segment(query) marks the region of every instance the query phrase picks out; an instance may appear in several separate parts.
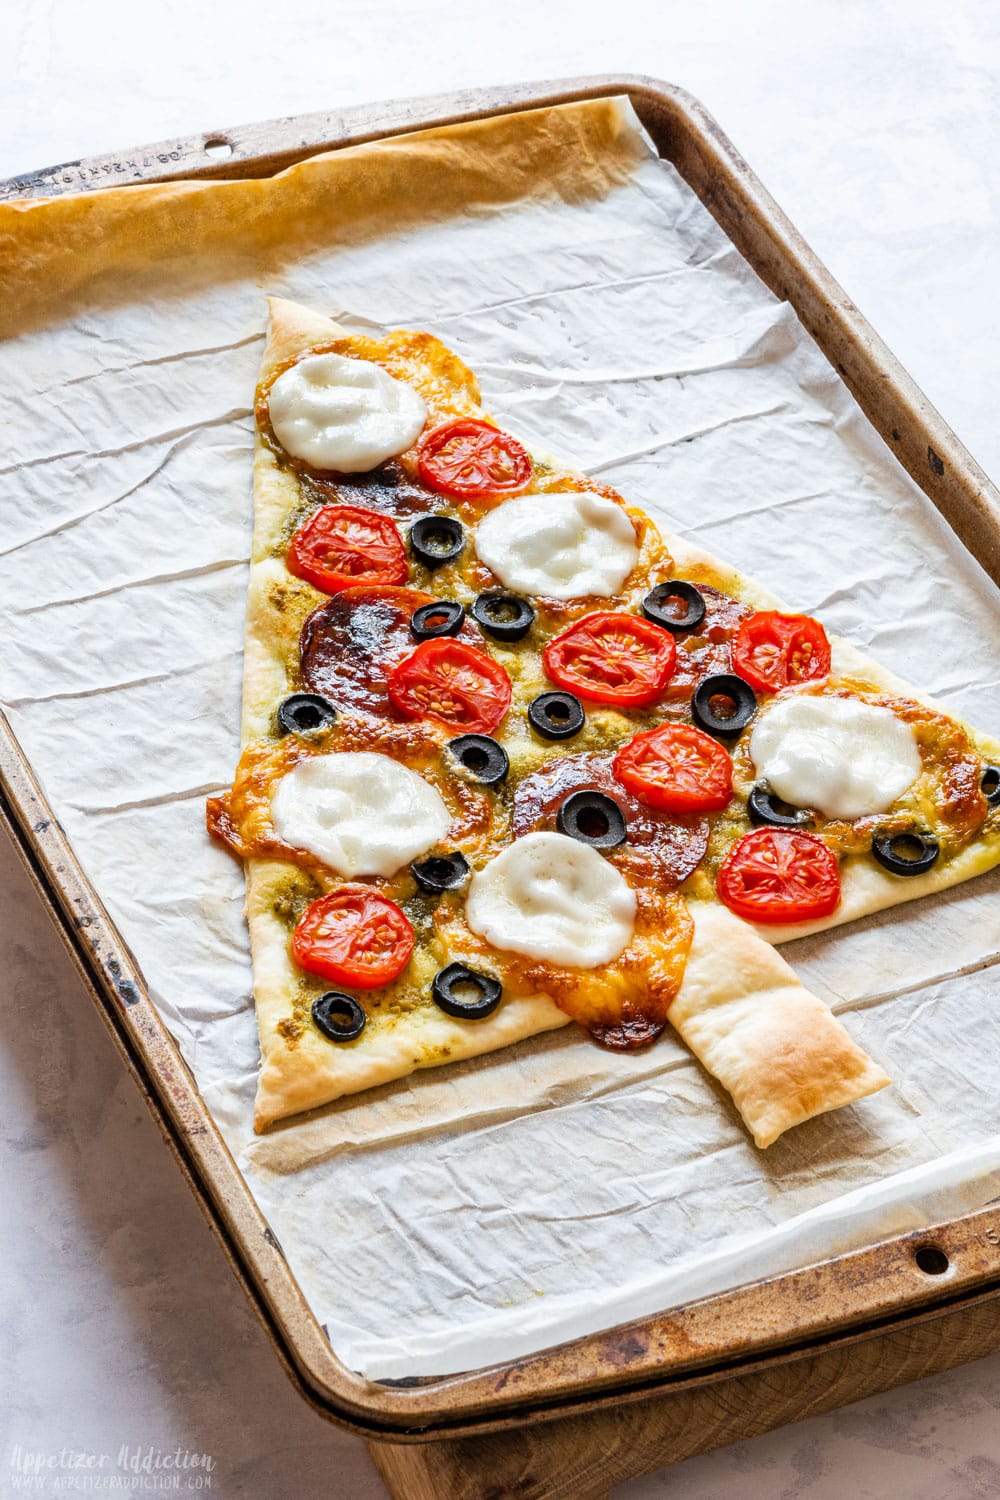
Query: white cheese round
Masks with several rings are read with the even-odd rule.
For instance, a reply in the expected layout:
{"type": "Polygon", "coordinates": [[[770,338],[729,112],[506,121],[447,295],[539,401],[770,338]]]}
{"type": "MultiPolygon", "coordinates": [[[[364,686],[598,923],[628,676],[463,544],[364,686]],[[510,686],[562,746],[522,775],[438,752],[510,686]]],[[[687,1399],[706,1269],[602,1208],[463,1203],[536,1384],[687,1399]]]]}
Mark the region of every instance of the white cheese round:
{"type": "Polygon", "coordinates": [[[343,876],[374,875],[389,876],[439,841],[448,830],[452,818],[440,794],[420,776],[384,754],[373,752],[341,752],[303,760],[280,780],[271,800],[273,828],[286,844],[307,850],[343,876]]]}
{"type": "Polygon", "coordinates": [[[287,452],[319,469],[362,473],[411,446],[424,428],[428,411],[417,391],[369,361],[328,353],[305,357],[279,376],[270,389],[269,408],[273,430],[287,452]]]}
{"type": "Polygon", "coordinates": [[[474,537],[477,554],[506,587],[520,593],[567,599],[592,594],[617,594],[637,562],[639,553],[633,524],[620,506],[592,492],[566,491],[515,497],[492,509],[479,524],[474,537]]]}
{"type": "Polygon", "coordinates": [[[537,831],[515,841],[472,878],[466,904],[466,919],[470,927],[495,947],[572,968],[590,968],[613,961],[631,941],[636,909],[636,896],[618,871],[592,848],[562,834],[537,831]]]}
{"type": "Polygon", "coordinates": [[[912,729],[889,710],[851,698],[806,694],[791,694],[780,698],[759,720],[751,735],[749,749],[757,773],[780,798],[796,806],[816,809],[828,817],[851,819],[887,810],[913,783],[921,771],[921,760],[912,729]]]}

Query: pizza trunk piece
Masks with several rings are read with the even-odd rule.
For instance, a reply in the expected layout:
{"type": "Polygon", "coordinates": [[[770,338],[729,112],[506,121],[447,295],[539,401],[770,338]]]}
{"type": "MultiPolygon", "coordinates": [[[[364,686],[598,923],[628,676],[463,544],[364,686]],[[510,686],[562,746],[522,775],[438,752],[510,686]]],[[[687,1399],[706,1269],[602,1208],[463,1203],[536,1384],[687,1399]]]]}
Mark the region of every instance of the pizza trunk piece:
{"type": "Polygon", "coordinates": [[[749,750],[750,731],[722,737],[732,754],[732,802],[710,816],[656,813],[616,782],[616,754],[636,733],[690,720],[690,693],[707,674],[732,672],[731,643],[742,619],[782,607],[759,586],[679,539],[662,537],[649,519],[608,490],[537,455],[517,494],[573,495],[623,509],[635,531],[636,566],[611,596],[533,597],[537,627],[518,643],[485,639],[468,617],[476,597],[501,587],[472,540],[492,508],[431,491],[418,471],[415,445],[369,472],[335,475],[289,456],[270,423],[269,392],[276,378],[314,352],[371,362],[421,395],[426,408],[425,432],[457,419],[484,419],[476,379],[460,360],[428,334],[397,332],[373,341],[291,302],[274,299],[258,394],[254,474],[254,532],[247,611],[241,763],[232,793],[210,804],[209,826],[244,858],[261,1060],[255,1129],[413,1072],[489,1052],[577,1019],[599,1040],[621,1048],[650,1042],[669,1020],[700,1062],[728,1090],[758,1146],[767,1146],[790,1126],[868,1095],[890,1082],[822,1003],[805,989],[772,945],[965,880],[1000,861],[1000,814],[983,771],[1000,760],[1000,749],[835,639],[828,674],[761,700],[762,713],[795,694],[839,698],[890,711],[911,726],[920,772],[884,817],[826,818],[819,827],[840,876],[835,907],[815,919],[753,926],[719,903],[717,879],[730,851],[751,829],[746,804],[757,774],[749,750]],[[282,840],[272,822],[271,797],[288,773],[329,752],[373,753],[400,762],[437,789],[452,819],[445,842],[479,872],[527,836],[552,836],[561,804],[573,790],[610,790],[628,818],[629,840],[602,856],[634,897],[633,937],[615,957],[581,966],[537,961],[497,948],[466,920],[463,894],[420,895],[406,866],[390,879],[363,879],[405,906],[416,936],[412,956],[396,980],[358,995],[368,1019],[356,1041],[332,1042],[313,1023],[311,1006],[331,985],[294,962],[291,934],[313,901],[345,883],[318,858],[282,840]],[[677,664],[667,698],[635,709],[588,702],[585,726],[569,739],[548,740],[529,725],[527,705],[552,687],[538,647],[594,611],[612,610],[638,617],[651,584],[678,578],[694,584],[709,609],[699,631],[677,634],[677,664]],[[414,650],[412,608],[428,599],[458,601],[467,611],[457,637],[500,660],[511,685],[511,706],[493,732],[510,759],[503,796],[441,770],[448,733],[386,698],[386,663],[414,650]],[[344,636],[355,593],[325,593],[287,567],[290,544],[324,505],[382,514],[408,543],[405,579],[364,606],[375,625],[368,642],[344,636]],[[503,1003],[479,1020],[449,1014],[430,998],[435,975],[453,961],[502,977],[503,1003]],[[875,828],[901,839],[917,824],[935,831],[940,855],[923,874],[890,874],[870,853],[875,828]],[[425,569],[408,535],[415,521],[430,515],[462,519],[466,546],[457,560],[425,569]],[[319,691],[338,705],[336,723],[318,733],[281,734],[275,709],[289,694],[319,691]]]}

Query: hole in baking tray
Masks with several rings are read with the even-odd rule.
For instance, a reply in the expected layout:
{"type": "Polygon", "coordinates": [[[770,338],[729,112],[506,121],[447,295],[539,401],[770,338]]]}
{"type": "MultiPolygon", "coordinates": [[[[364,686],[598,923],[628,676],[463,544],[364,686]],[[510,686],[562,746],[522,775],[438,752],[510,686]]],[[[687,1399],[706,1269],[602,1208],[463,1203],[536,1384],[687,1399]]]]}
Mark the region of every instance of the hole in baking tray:
{"type": "Polygon", "coordinates": [[[949,1269],[950,1263],[948,1256],[939,1247],[932,1245],[923,1245],[916,1250],[914,1258],[919,1269],[929,1275],[941,1275],[949,1269]]]}
{"type": "Polygon", "coordinates": [[[221,160],[233,156],[233,146],[225,137],[216,136],[207,139],[204,143],[204,151],[211,156],[221,160]]]}

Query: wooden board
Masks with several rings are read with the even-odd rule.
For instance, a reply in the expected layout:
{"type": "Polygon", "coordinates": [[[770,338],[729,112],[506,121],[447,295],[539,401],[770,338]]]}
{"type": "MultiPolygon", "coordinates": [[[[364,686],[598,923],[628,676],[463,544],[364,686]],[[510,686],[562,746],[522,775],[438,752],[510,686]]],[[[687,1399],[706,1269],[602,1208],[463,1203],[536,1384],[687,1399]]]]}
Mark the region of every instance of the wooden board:
{"type": "Polygon", "coordinates": [[[1000,1323],[992,1297],[971,1306],[856,1345],[807,1356],[763,1372],[737,1376],[707,1387],[511,1433],[407,1447],[369,1442],[369,1451],[393,1500],[609,1500],[611,1487],[653,1470],[848,1404],[901,1384],[986,1356],[1000,1347],[1000,1323]]]}
{"type": "MultiPolygon", "coordinates": [[[[317,1411],[373,1438],[375,1459],[394,1494],[409,1499],[599,1496],[626,1477],[982,1355],[1000,1346],[1000,1215],[991,1209],[607,1332],[496,1368],[399,1387],[369,1383],[341,1365],[307,1306],[147,995],[141,975],[70,850],[7,726],[0,715],[0,787],[18,846],[102,1013],[289,1374],[317,1411]]],[[[235,129],[32,173],[0,186],[0,197],[39,197],[137,182],[193,177],[265,176],[309,155],[417,129],[593,97],[627,94],[663,157],[671,160],[773,292],[789,301],[882,436],[987,571],[1000,582],[1000,496],[768,195],[708,113],[680,89],[648,79],[608,76],[389,103],[235,129]]]]}

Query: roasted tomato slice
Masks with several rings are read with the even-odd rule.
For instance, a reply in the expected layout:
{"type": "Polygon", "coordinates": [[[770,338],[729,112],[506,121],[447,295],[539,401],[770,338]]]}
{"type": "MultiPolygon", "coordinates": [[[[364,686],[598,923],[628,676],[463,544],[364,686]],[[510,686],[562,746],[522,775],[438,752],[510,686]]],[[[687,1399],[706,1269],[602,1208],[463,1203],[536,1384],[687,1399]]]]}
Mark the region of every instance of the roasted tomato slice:
{"type": "Polygon", "coordinates": [[[636,736],[618,751],[614,761],[614,772],[621,784],[641,801],[655,808],[678,816],[722,810],[732,799],[732,764],[729,754],[719,742],[692,726],[665,724],[636,736]]]}
{"type": "Polygon", "coordinates": [[[830,645],[822,625],[810,616],[787,615],[774,611],[761,611],[740,622],[732,643],[732,659],[734,670],[760,692],[775,692],[795,684],[824,677],[829,673],[831,661],[830,645]]]}
{"type": "Polygon", "coordinates": [[[524,489],[532,476],[532,464],[528,453],[516,439],[484,421],[464,417],[436,427],[424,437],[418,448],[418,473],[424,484],[442,494],[461,499],[476,499],[511,496],[524,489]]]}
{"type": "Polygon", "coordinates": [[[841,892],[838,864],[833,852],[817,837],[801,831],[775,827],[761,827],[740,838],[731,848],[718,873],[717,888],[721,900],[739,916],[753,922],[779,924],[816,920],[831,914],[839,904],[841,892]]]}
{"type": "Polygon", "coordinates": [[[450,729],[473,733],[492,733],[507,713],[511,699],[511,683],[506,671],[484,652],[453,638],[438,638],[422,642],[415,651],[397,664],[388,677],[388,695],[393,706],[406,717],[428,717],[450,729]]]}
{"type": "Polygon", "coordinates": [[[392,900],[365,885],[352,884],[341,887],[311,903],[299,920],[292,936],[292,956],[301,968],[338,984],[358,989],[373,989],[391,983],[408,964],[414,945],[414,932],[404,912],[392,900]]]}
{"type": "Polygon", "coordinates": [[[325,593],[334,594],[353,586],[394,585],[404,583],[408,576],[408,564],[400,533],[391,518],[373,511],[348,505],[323,505],[293,536],[286,559],[290,571],[325,593]]]}
{"type": "Polygon", "coordinates": [[[544,651],[545,672],[558,686],[590,701],[626,707],[642,707],[657,701],[675,669],[676,649],[672,634],[636,616],[602,610],[583,617],[549,642],[544,651]]]}

